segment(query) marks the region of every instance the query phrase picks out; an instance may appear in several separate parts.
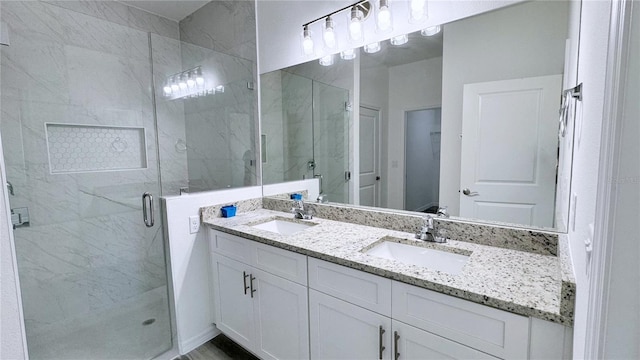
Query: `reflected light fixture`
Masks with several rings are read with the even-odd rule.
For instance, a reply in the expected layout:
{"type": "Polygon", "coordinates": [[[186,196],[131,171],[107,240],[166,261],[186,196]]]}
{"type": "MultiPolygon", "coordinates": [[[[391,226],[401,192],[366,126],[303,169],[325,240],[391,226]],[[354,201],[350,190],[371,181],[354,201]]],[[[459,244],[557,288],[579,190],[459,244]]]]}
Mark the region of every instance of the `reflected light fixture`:
{"type": "Polygon", "coordinates": [[[325,66],[330,66],[334,64],[334,56],[332,53],[331,55],[327,55],[319,59],[319,61],[320,65],[325,66]]]}
{"type": "Polygon", "coordinates": [[[183,98],[195,98],[220,92],[224,92],[224,86],[220,85],[215,87],[211,86],[207,87],[206,81],[200,66],[168,76],[162,87],[162,92],[165,97],[172,100],[183,98]]]}
{"type": "Polygon", "coordinates": [[[410,3],[410,19],[413,20],[418,21],[422,20],[427,17],[426,16],[426,0],[411,0],[410,3]]]}
{"type": "Polygon", "coordinates": [[[437,26],[428,27],[424,29],[421,30],[421,35],[424,36],[433,36],[437,34],[441,31],[441,26],[439,25],[435,25],[437,26]]]}
{"type": "Polygon", "coordinates": [[[331,16],[327,16],[325,23],[325,27],[324,29],[323,36],[324,42],[327,48],[332,49],[336,47],[336,35],[334,29],[335,24],[331,16]]]}
{"type": "Polygon", "coordinates": [[[302,38],[303,36],[302,43],[303,51],[305,55],[311,55],[313,52],[314,45],[310,30],[309,31],[308,25],[303,26],[302,38]]]}
{"type": "Polygon", "coordinates": [[[395,46],[403,45],[404,44],[408,42],[408,35],[406,34],[402,35],[401,35],[393,37],[390,39],[390,43],[395,46]]]}
{"type": "Polygon", "coordinates": [[[381,50],[380,42],[373,42],[375,43],[371,43],[364,46],[364,52],[372,54],[372,53],[376,53],[381,50]]]}
{"type": "Polygon", "coordinates": [[[355,49],[349,49],[341,52],[340,55],[341,59],[346,60],[352,60],[356,58],[356,53],[355,49]]]}
{"type": "Polygon", "coordinates": [[[390,0],[380,0],[379,3],[378,14],[377,12],[376,21],[377,27],[379,30],[384,32],[392,30],[392,20],[388,2],[390,0]]]}

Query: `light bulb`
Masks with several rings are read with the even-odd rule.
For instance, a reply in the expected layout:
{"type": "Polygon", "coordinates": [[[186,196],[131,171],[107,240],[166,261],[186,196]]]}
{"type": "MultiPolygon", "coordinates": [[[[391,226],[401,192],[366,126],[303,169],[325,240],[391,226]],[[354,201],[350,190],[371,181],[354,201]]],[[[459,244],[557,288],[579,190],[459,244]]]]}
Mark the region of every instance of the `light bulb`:
{"type": "Polygon", "coordinates": [[[436,25],[436,26],[429,27],[421,30],[421,35],[426,36],[432,36],[437,34],[441,31],[441,27],[440,25],[436,25]]]}
{"type": "Polygon", "coordinates": [[[401,35],[393,37],[390,39],[390,43],[395,46],[403,45],[404,44],[408,42],[408,35],[404,34],[405,35],[401,35]]]}
{"type": "Polygon", "coordinates": [[[334,61],[334,57],[332,53],[331,55],[327,55],[319,59],[319,61],[320,65],[325,66],[329,66],[333,65],[334,61]]]}
{"type": "Polygon", "coordinates": [[[189,72],[189,74],[187,78],[187,84],[188,88],[192,88],[195,87],[196,83],[196,80],[195,80],[192,72],[189,72]]]}
{"type": "Polygon", "coordinates": [[[205,80],[204,79],[201,68],[199,66],[195,71],[195,81],[198,88],[200,88],[204,87],[205,80]]]}
{"type": "Polygon", "coordinates": [[[334,48],[336,45],[336,36],[334,30],[334,23],[331,17],[327,17],[325,24],[325,27],[323,35],[324,40],[325,44],[328,48],[334,48]]]}
{"type": "Polygon", "coordinates": [[[349,27],[350,36],[352,41],[358,41],[362,40],[363,35],[362,28],[362,22],[361,20],[362,16],[360,11],[354,6],[351,11],[351,17],[349,27]]]}
{"type": "Polygon", "coordinates": [[[340,55],[341,59],[346,60],[352,60],[356,58],[356,54],[355,49],[349,49],[341,52],[340,55]]]}
{"type": "Polygon", "coordinates": [[[410,5],[410,7],[411,19],[416,20],[420,20],[424,17],[425,13],[425,0],[411,0],[410,5]]]}
{"type": "Polygon", "coordinates": [[[375,43],[368,44],[364,46],[364,51],[367,53],[378,53],[376,52],[380,51],[380,43],[378,42],[373,42],[375,43]]]}
{"type": "Polygon", "coordinates": [[[170,80],[171,84],[170,86],[172,91],[174,94],[179,92],[180,88],[178,84],[177,85],[176,80],[175,76],[170,78],[172,79],[170,80]]]}
{"type": "Polygon", "coordinates": [[[187,89],[186,75],[184,74],[183,73],[180,77],[180,79],[178,85],[180,89],[181,90],[183,91],[187,89]]]}
{"type": "Polygon", "coordinates": [[[377,14],[377,25],[379,30],[383,31],[387,31],[391,29],[391,13],[388,4],[388,0],[380,0],[379,10],[377,14]]]}
{"type": "Polygon", "coordinates": [[[169,84],[165,84],[167,85],[164,85],[163,90],[165,96],[171,96],[172,92],[172,89],[170,85],[169,84]]]}
{"type": "Polygon", "coordinates": [[[303,37],[302,43],[303,51],[305,55],[312,55],[314,46],[308,26],[304,26],[302,35],[303,37]]]}

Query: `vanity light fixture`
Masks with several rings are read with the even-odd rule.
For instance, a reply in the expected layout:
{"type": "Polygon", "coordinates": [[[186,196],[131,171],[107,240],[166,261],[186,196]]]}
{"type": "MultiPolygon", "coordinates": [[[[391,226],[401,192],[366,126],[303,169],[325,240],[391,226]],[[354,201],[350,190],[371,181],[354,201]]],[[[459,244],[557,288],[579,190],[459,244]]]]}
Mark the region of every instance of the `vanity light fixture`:
{"type": "Polygon", "coordinates": [[[305,55],[311,55],[313,52],[314,45],[310,30],[309,31],[308,25],[303,26],[302,38],[303,36],[302,43],[303,51],[305,55]]]}
{"type": "Polygon", "coordinates": [[[427,27],[427,28],[421,30],[421,35],[424,36],[433,36],[437,34],[441,31],[441,27],[440,25],[436,25],[436,26],[427,27]]]}
{"type": "Polygon", "coordinates": [[[364,46],[364,50],[365,52],[371,54],[376,53],[381,50],[380,42],[373,42],[375,43],[371,43],[364,46]]]}
{"type": "Polygon", "coordinates": [[[320,65],[325,66],[330,66],[334,64],[334,56],[332,53],[331,55],[327,55],[319,59],[319,61],[320,65]]]}
{"type": "Polygon", "coordinates": [[[413,21],[420,21],[426,19],[426,0],[410,0],[410,20],[413,21]]]}
{"type": "Polygon", "coordinates": [[[395,46],[397,46],[405,44],[408,42],[408,35],[406,34],[402,35],[401,35],[393,37],[390,39],[390,43],[395,46]]]}
{"type": "Polygon", "coordinates": [[[376,18],[376,22],[378,30],[383,32],[387,32],[392,30],[392,21],[391,12],[389,8],[389,0],[380,0],[379,3],[378,12],[376,18]]]}
{"type": "Polygon", "coordinates": [[[325,23],[325,27],[324,29],[323,36],[324,42],[327,48],[332,49],[336,47],[336,35],[334,29],[335,24],[331,16],[327,16],[325,23]]]}
{"type": "Polygon", "coordinates": [[[356,53],[355,49],[349,49],[341,52],[340,55],[341,59],[346,60],[352,60],[356,58],[356,53]]]}
{"type": "Polygon", "coordinates": [[[165,97],[173,100],[183,98],[194,98],[211,94],[224,92],[224,87],[223,85],[207,88],[205,79],[201,67],[197,65],[197,67],[168,76],[162,87],[163,94],[165,97]]]}

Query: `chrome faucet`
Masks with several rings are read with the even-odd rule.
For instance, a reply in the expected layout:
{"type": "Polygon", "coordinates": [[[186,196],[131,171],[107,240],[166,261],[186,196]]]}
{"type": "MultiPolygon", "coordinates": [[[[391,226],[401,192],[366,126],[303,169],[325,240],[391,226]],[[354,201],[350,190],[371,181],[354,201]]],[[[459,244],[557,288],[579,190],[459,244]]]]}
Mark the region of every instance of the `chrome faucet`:
{"type": "Polygon", "coordinates": [[[296,219],[300,219],[309,220],[313,218],[313,210],[300,199],[301,200],[294,200],[294,205],[291,209],[291,211],[296,219]]]}
{"type": "Polygon", "coordinates": [[[427,215],[424,219],[424,223],[420,231],[414,235],[417,239],[430,242],[441,243],[446,243],[446,236],[440,236],[436,230],[434,224],[432,215],[427,215]]]}

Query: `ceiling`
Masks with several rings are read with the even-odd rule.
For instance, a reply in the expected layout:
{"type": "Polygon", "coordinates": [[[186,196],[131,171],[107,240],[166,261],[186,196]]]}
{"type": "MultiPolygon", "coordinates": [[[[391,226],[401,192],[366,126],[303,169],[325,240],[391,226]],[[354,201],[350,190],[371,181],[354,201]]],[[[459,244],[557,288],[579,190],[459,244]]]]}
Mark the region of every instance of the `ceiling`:
{"type": "Polygon", "coordinates": [[[172,0],[174,1],[160,0],[130,1],[118,0],[122,3],[169,19],[178,22],[194,12],[209,2],[210,0],[203,1],[189,0],[172,0]]]}
{"type": "Polygon", "coordinates": [[[419,31],[409,34],[409,40],[406,44],[399,46],[390,45],[388,41],[381,42],[381,51],[374,54],[367,54],[361,51],[361,69],[382,65],[389,67],[397,66],[431,58],[442,56],[443,36],[443,31],[434,36],[427,37],[421,35],[419,31]]]}

